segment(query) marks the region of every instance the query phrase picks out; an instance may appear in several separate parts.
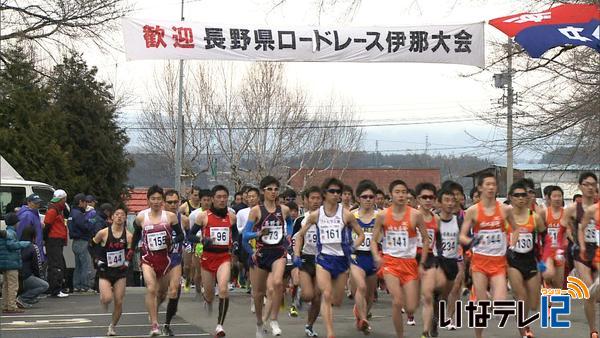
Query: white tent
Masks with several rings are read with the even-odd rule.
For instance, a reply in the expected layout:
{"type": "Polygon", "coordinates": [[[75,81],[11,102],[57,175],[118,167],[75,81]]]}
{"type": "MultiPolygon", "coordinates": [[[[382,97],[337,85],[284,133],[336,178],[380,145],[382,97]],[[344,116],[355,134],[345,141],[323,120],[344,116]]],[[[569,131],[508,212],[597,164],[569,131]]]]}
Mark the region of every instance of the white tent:
{"type": "Polygon", "coordinates": [[[3,180],[24,180],[24,179],[5,159],[5,158],[0,155],[0,179],[3,180]]]}

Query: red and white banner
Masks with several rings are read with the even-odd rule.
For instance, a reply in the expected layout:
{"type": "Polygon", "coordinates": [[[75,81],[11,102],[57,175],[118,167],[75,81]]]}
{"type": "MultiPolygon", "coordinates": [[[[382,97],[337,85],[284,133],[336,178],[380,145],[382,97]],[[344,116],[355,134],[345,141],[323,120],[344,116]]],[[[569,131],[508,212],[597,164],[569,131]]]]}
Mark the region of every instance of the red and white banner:
{"type": "Polygon", "coordinates": [[[128,18],[123,18],[122,23],[127,59],[189,59],[302,62],[409,62],[463,64],[484,67],[484,22],[457,25],[386,27],[360,27],[344,28],[322,27],[273,27],[242,25],[230,25],[128,18]]]}

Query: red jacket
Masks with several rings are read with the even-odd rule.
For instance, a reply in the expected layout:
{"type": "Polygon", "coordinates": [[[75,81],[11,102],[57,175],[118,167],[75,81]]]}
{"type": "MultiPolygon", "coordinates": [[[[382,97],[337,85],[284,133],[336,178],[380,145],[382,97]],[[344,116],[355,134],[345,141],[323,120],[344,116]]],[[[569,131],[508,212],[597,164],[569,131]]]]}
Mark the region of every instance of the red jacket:
{"type": "Polygon", "coordinates": [[[64,220],[63,212],[64,208],[64,204],[59,204],[51,204],[50,205],[46,214],[44,220],[45,227],[49,227],[48,238],[52,238],[63,239],[66,245],[68,238],[68,234],[67,227],[64,220]]]}

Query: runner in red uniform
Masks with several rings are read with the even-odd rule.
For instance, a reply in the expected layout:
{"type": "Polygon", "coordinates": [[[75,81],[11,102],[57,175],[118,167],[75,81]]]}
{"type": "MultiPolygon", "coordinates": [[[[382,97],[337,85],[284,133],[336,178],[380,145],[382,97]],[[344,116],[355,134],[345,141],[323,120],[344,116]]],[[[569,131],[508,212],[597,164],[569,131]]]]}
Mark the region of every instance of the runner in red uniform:
{"type": "Polygon", "coordinates": [[[234,239],[238,239],[238,233],[235,214],[227,208],[229,193],[228,189],[222,185],[217,185],[212,188],[213,200],[213,206],[208,210],[201,212],[197,217],[191,231],[191,241],[195,243],[201,240],[203,244],[203,252],[201,258],[201,269],[204,292],[203,296],[209,310],[211,312],[214,295],[215,278],[218,286],[219,306],[218,322],[215,331],[215,337],[225,337],[223,326],[229,305],[228,283],[231,275],[231,251],[233,247],[234,239]]]}
{"type": "MultiPolygon", "coordinates": [[[[184,236],[175,213],[163,211],[164,192],[161,187],[154,185],[148,189],[147,196],[150,208],[142,211],[137,215],[134,225],[133,248],[137,247],[138,243],[142,239],[141,252],[141,266],[147,291],[145,301],[152,326],[150,336],[156,336],[161,334],[158,319],[157,296],[159,289],[163,290],[167,289],[169,285],[170,254],[172,245],[183,242],[184,236]],[[175,238],[171,235],[176,232],[175,238]]],[[[128,258],[132,257],[134,253],[132,248],[128,253],[128,258]]],[[[176,298],[176,294],[169,293],[168,298],[176,298]]]]}
{"type": "Polygon", "coordinates": [[[566,238],[566,227],[561,221],[564,211],[563,207],[564,199],[563,190],[557,186],[549,186],[547,193],[549,197],[550,203],[547,209],[540,211],[540,216],[545,222],[547,230],[543,245],[542,260],[546,266],[546,270],[542,274],[544,281],[552,288],[562,288],[564,278],[565,260],[566,238]]]}

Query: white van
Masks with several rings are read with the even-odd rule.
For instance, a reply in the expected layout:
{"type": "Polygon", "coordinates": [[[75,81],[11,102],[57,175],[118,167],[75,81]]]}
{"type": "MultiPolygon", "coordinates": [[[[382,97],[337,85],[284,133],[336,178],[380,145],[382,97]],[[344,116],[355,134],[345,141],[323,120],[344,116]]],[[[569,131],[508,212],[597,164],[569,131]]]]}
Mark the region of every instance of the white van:
{"type": "Polygon", "coordinates": [[[46,211],[48,203],[53,197],[54,188],[46,183],[25,180],[1,155],[0,157],[0,228],[5,228],[4,220],[5,214],[9,212],[14,212],[16,208],[21,207],[25,202],[26,197],[34,193],[40,196],[43,201],[41,208],[39,210],[42,218],[46,211]]]}

